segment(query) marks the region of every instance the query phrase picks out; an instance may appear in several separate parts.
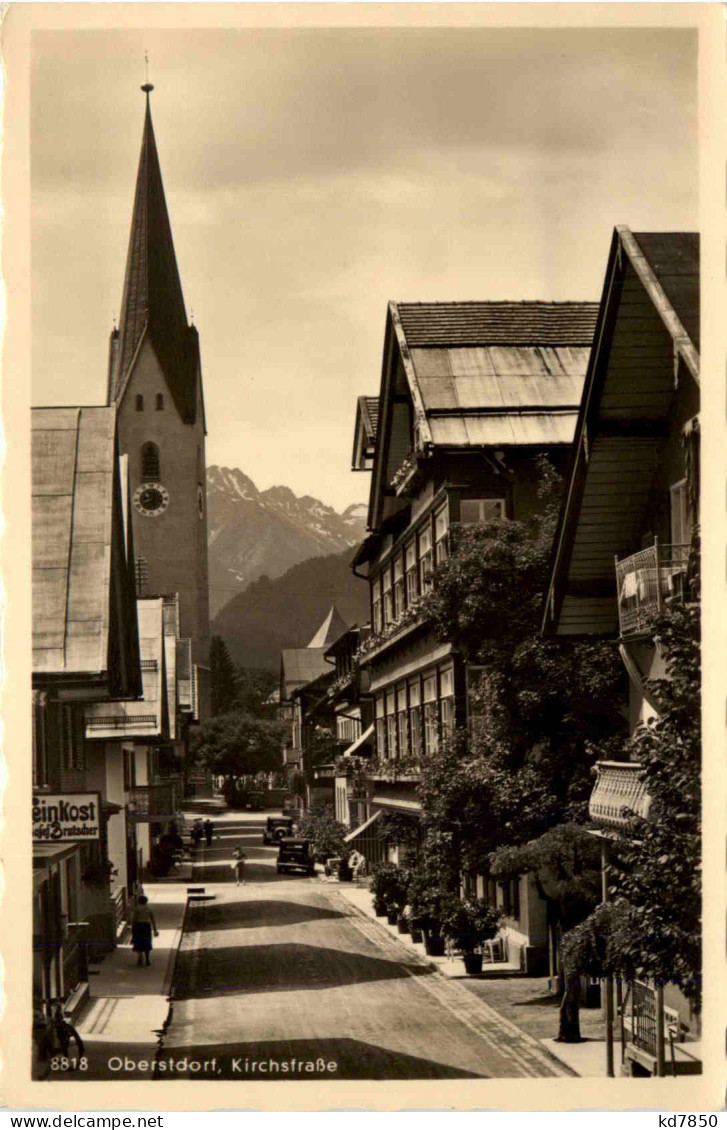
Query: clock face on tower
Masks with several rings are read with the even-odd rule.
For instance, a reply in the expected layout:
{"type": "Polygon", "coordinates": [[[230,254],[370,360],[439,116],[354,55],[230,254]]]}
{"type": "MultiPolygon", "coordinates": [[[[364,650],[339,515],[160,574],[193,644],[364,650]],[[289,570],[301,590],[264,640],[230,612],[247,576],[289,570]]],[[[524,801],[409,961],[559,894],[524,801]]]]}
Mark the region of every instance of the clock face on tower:
{"type": "Polygon", "coordinates": [[[134,493],[134,507],[141,514],[148,517],[156,517],[162,514],[168,506],[170,500],[168,490],[159,482],[148,482],[140,485],[134,493]]]}

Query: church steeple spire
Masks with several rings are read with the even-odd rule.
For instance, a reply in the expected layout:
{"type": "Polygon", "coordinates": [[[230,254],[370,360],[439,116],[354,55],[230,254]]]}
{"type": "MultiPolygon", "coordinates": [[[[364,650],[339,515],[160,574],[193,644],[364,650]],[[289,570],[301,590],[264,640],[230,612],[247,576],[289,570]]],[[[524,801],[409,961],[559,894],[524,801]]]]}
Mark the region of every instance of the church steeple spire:
{"type": "Polygon", "coordinates": [[[197,382],[199,378],[197,331],[188,325],[180,278],[177,265],[152,121],[149,95],[154,88],[148,81],[141,88],[146,97],[145,117],[132,220],[119,328],[113,333],[108,398],[110,403],[122,398],[141,343],[147,336],[155,352],[176,407],[185,423],[195,423],[197,402],[197,382]]]}

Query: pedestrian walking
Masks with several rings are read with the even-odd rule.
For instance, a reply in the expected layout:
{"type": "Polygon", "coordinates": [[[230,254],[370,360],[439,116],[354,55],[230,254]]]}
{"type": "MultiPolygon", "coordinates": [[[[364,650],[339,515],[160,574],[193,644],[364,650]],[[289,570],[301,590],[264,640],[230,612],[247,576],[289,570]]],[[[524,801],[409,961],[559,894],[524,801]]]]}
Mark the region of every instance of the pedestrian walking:
{"type": "Polygon", "coordinates": [[[132,948],[138,955],[137,965],[142,966],[144,955],[146,967],[150,965],[150,953],[152,949],[152,929],[154,937],[158,937],[158,931],[153,913],[146,896],[140,895],[132,917],[132,948]]]}
{"type": "Polygon", "coordinates": [[[204,823],[203,827],[207,848],[211,847],[213,836],[214,826],[211,820],[207,819],[204,823]]]}
{"type": "Polygon", "coordinates": [[[245,861],[247,857],[242,848],[235,848],[233,851],[233,858],[232,869],[234,873],[237,886],[245,883],[245,861]]]}
{"type": "Polygon", "coordinates": [[[191,831],[192,846],[195,848],[199,845],[203,834],[203,821],[199,818],[194,821],[191,831]]]}

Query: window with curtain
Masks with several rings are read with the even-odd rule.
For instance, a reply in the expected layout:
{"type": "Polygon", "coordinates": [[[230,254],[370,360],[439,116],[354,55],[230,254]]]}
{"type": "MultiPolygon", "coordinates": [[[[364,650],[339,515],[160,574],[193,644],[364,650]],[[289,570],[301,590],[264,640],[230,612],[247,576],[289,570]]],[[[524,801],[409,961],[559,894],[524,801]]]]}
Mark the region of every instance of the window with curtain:
{"type": "Polygon", "coordinates": [[[407,691],[406,684],[397,688],[397,727],[398,753],[400,758],[405,758],[409,756],[408,721],[407,714],[407,691]]]}
{"type": "Polygon", "coordinates": [[[417,554],[416,540],[405,547],[405,567],[406,595],[407,603],[410,607],[416,600],[418,595],[417,554]]]}
{"type": "Polygon", "coordinates": [[[374,633],[380,632],[382,628],[381,578],[378,578],[372,582],[372,624],[374,633]]]}
{"type": "Polygon", "coordinates": [[[395,692],[392,690],[386,693],[386,723],[387,745],[387,755],[389,759],[393,759],[397,757],[396,708],[396,699],[395,692]]]}
{"type": "Polygon", "coordinates": [[[388,565],[383,574],[382,580],[383,604],[383,613],[384,627],[394,621],[393,603],[392,580],[391,569],[388,565]]]}
{"type": "Polygon", "coordinates": [[[411,752],[413,757],[420,757],[422,750],[421,700],[421,692],[419,680],[417,679],[409,682],[409,709],[411,752]]]}
{"type": "Polygon", "coordinates": [[[431,754],[438,749],[437,679],[435,673],[423,678],[423,688],[424,746],[426,754],[431,754]]]}
{"type": "Polygon", "coordinates": [[[452,667],[440,671],[440,679],[441,723],[442,737],[445,738],[452,734],[454,727],[454,674],[452,667]]]}
{"type": "Polygon", "coordinates": [[[394,617],[398,619],[405,610],[404,562],[403,557],[400,553],[395,560],[393,568],[394,572],[394,617]]]}
{"type": "Polygon", "coordinates": [[[378,695],[375,700],[375,722],[376,744],[376,753],[378,758],[383,760],[386,755],[385,707],[383,695],[378,695]]]}
{"type": "Polygon", "coordinates": [[[432,580],[431,576],[433,566],[431,530],[428,524],[419,534],[419,587],[421,595],[427,592],[432,588],[432,580]]]}
{"type": "Polygon", "coordinates": [[[435,514],[435,560],[437,566],[446,561],[448,556],[448,533],[449,523],[448,508],[446,505],[435,514]]]}

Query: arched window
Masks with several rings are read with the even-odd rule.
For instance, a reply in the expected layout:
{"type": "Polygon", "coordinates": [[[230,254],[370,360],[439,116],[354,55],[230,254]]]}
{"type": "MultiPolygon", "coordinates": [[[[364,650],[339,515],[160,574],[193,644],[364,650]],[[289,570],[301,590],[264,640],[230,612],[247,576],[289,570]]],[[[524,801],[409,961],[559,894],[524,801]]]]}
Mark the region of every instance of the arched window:
{"type": "Polygon", "coordinates": [[[144,410],[144,399],[142,394],[136,394],[136,411],[140,412],[144,410]]]}
{"type": "Polygon", "coordinates": [[[158,411],[163,410],[164,406],[164,398],[163,394],[159,393],[156,396],[156,410],[158,411]]]}
{"type": "Polygon", "coordinates": [[[150,442],[143,445],[141,452],[141,476],[143,481],[157,481],[161,478],[160,469],[159,448],[153,443],[150,442]]]}

